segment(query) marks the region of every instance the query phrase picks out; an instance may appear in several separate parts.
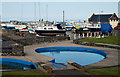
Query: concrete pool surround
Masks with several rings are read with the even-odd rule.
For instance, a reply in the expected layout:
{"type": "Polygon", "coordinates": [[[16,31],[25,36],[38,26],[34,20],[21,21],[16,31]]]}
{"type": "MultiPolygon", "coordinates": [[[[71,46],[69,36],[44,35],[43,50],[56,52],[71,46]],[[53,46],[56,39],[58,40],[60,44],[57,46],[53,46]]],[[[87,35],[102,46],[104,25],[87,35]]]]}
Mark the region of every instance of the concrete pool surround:
{"type": "MultiPolygon", "coordinates": [[[[41,53],[49,52],[52,53],[52,52],[56,53],[60,52],[59,53],[63,51],[64,53],[64,51],[69,53],[69,51],[78,52],[86,52],[92,54],[90,53],[95,54],[99,55],[97,54],[104,56],[103,60],[105,57],[106,59],[107,53],[104,52],[104,51],[92,48],[82,47],[45,47],[43,48],[39,48],[35,49],[35,52],[42,54],[41,53]]],[[[48,61],[48,62],[55,63],[55,59],[56,61],[55,57],[53,60],[48,61]]],[[[60,57],[61,59],[64,57],[60,57]]],[[[75,56],[74,54],[73,56],[75,56]]],[[[43,55],[44,55],[44,54],[43,53],[43,55]]],[[[47,54],[47,56],[48,56],[48,55],[47,54]]],[[[51,57],[51,56],[50,55],[50,57],[51,57]]],[[[100,61],[101,61],[101,60],[100,59],[100,61]]],[[[73,62],[74,62],[74,61],[73,60],[73,62]]],[[[96,61],[95,62],[96,64],[96,61]]]]}

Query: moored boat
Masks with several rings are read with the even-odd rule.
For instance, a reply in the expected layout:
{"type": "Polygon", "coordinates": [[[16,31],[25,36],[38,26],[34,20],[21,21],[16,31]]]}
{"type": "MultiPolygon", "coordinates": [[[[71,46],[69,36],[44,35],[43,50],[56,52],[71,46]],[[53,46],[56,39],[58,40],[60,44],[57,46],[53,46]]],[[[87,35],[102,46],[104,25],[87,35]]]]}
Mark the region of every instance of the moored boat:
{"type": "Polygon", "coordinates": [[[61,28],[61,30],[59,29],[55,26],[42,26],[44,27],[39,27],[35,29],[35,32],[40,36],[51,36],[64,35],[66,34],[66,30],[62,30],[61,28]]]}
{"type": "Polygon", "coordinates": [[[6,29],[15,29],[15,25],[11,24],[2,24],[0,25],[6,29]]]}

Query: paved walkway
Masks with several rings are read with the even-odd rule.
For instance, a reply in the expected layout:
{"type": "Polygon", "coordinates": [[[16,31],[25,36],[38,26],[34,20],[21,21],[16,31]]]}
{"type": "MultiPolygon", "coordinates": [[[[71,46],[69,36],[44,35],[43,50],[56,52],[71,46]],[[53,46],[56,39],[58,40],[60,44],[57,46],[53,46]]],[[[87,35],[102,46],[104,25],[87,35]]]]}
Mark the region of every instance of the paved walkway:
{"type": "Polygon", "coordinates": [[[21,59],[34,62],[48,62],[46,61],[51,60],[54,58],[46,56],[35,52],[35,49],[45,47],[60,46],[64,46],[79,47],[86,47],[98,49],[105,51],[107,54],[107,58],[102,60],[99,62],[92,64],[91,64],[85,67],[88,68],[101,68],[106,67],[117,66],[118,64],[118,50],[117,49],[109,48],[99,47],[87,46],[75,44],[73,44],[71,40],[66,40],[68,41],[64,41],[49,43],[45,43],[34,45],[26,46],[24,47],[24,51],[26,55],[27,56],[4,56],[7,57],[12,58],[21,59]]]}

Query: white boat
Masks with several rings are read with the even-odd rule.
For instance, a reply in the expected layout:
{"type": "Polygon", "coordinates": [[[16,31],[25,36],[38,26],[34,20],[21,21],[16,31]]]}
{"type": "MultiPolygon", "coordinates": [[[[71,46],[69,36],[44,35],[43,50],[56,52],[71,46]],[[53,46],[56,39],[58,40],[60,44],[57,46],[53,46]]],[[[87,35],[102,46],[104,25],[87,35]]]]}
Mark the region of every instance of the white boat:
{"type": "Polygon", "coordinates": [[[65,35],[66,34],[66,30],[60,30],[55,26],[43,26],[41,27],[37,27],[35,30],[36,33],[40,36],[52,36],[65,35]]]}
{"type": "Polygon", "coordinates": [[[15,29],[15,25],[11,24],[2,24],[0,25],[6,29],[15,29]]]}
{"type": "Polygon", "coordinates": [[[16,24],[15,29],[21,29],[26,28],[26,25],[17,25],[16,24]]]}
{"type": "Polygon", "coordinates": [[[15,25],[15,29],[21,31],[29,31],[28,28],[28,26],[26,25],[15,25]]]}
{"type": "Polygon", "coordinates": [[[65,28],[67,31],[72,30],[73,26],[74,25],[66,25],[65,28]]]}
{"type": "Polygon", "coordinates": [[[36,27],[28,26],[28,29],[29,33],[35,34],[35,30],[33,29],[36,27]]]}

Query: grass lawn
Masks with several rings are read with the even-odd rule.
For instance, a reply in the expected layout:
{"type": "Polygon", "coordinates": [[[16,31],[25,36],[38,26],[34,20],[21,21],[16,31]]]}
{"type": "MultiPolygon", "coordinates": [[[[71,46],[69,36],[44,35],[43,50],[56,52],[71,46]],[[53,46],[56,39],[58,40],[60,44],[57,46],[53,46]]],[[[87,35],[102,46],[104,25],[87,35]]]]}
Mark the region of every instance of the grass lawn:
{"type": "Polygon", "coordinates": [[[35,76],[36,77],[51,77],[51,76],[41,72],[40,70],[27,70],[23,71],[18,71],[6,72],[2,72],[2,77],[14,77],[12,76],[17,77],[19,76],[20,77],[25,77],[30,76],[34,77],[35,76]],[[33,76],[33,75],[34,75],[34,76],[33,76]]]}
{"type": "Polygon", "coordinates": [[[79,40],[81,41],[93,43],[103,43],[107,44],[120,45],[119,39],[118,36],[108,36],[110,37],[100,38],[95,38],[85,39],[79,40]]]}
{"type": "Polygon", "coordinates": [[[120,72],[119,71],[120,67],[109,67],[111,68],[106,68],[96,69],[92,69],[86,70],[93,75],[107,75],[105,76],[112,77],[120,77],[120,72]],[[110,76],[108,76],[108,75],[109,75],[110,76]]]}

